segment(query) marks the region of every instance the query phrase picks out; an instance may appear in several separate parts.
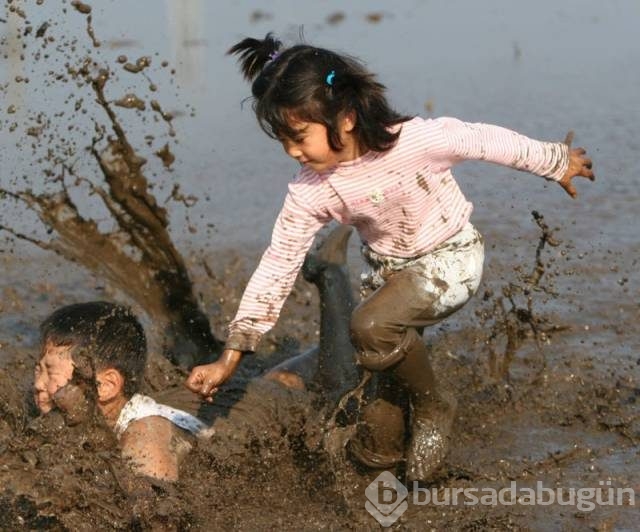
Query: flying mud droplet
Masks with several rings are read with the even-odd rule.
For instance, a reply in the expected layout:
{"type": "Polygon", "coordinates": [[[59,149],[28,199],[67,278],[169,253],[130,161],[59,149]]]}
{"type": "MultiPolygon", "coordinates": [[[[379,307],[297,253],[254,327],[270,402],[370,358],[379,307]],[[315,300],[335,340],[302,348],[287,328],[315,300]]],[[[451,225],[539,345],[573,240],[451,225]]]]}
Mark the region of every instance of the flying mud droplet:
{"type": "Polygon", "coordinates": [[[25,12],[21,9],[15,5],[11,5],[9,8],[9,12],[13,13],[22,18],[25,19],[27,18],[25,12]]]}
{"type": "Polygon", "coordinates": [[[146,108],[145,102],[134,94],[128,94],[123,97],[113,102],[115,106],[116,105],[123,108],[132,109],[137,109],[143,112],[146,108]]]}
{"type": "Polygon", "coordinates": [[[123,68],[127,71],[131,73],[138,73],[142,71],[146,68],[151,65],[151,58],[147,56],[138,59],[135,64],[130,63],[126,63],[123,68]]]}
{"type": "Polygon", "coordinates": [[[253,11],[250,16],[250,22],[252,23],[256,23],[265,20],[269,20],[273,18],[273,14],[258,9],[258,10],[253,11]]]}
{"type": "Polygon", "coordinates": [[[163,111],[160,105],[156,100],[152,100],[150,103],[152,109],[159,114],[164,121],[169,125],[169,135],[173,137],[175,133],[172,122],[174,115],[170,113],[163,111]]]}
{"type": "Polygon", "coordinates": [[[36,34],[36,38],[43,38],[46,32],[49,27],[49,23],[45,21],[45,22],[41,24],[41,26],[37,29],[36,34]]]}
{"type": "Polygon", "coordinates": [[[107,40],[107,44],[110,49],[117,49],[133,47],[139,44],[137,40],[131,39],[113,39],[108,41],[107,40]]]}
{"type": "Polygon", "coordinates": [[[431,99],[429,99],[425,101],[424,106],[425,111],[430,114],[433,114],[434,108],[434,101],[431,99]]]}
{"type": "Polygon", "coordinates": [[[329,15],[326,19],[327,24],[332,25],[336,25],[344,21],[346,17],[346,16],[343,12],[339,11],[329,15]]]}
{"type": "Polygon", "coordinates": [[[373,12],[366,15],[365,18],[368,23],[375,24],[380,23],[384,17],[384,14],[379,12],[373,12]]]}
{"type": "Polygon", "coordinates": [[[46,126],[43,125],[39,126],[32,126],[28,128],[27,128],[26,132],[28,136],[33,136],[31,137],[39,138],[43,132],[45,127],[46,126]]]}
{"type": "Polygon", "coordinates": [[[87,26],[86,30],[91,40],[94,47],[100,47],[101,44],[95,35],[95,32],[92,25],[92,14],[91,16],[92,8],[90,5],[82,3],[78,0],[75,0],[70,3],[78,12],[82,14],[87,15],[87,26]]]}
{"type": "Polygon", "coordinates": [[[167,142],[161,149],[155,152],[155,153],[161,160],[165,168],[170,168],[175,160],[175,156],[170,150],[167,142]]]}
{"type": "Polygon", "coordinates": [[[85,4],[78,0],[75,0],[71,2],[71,4],[77,11],[83,14],[90,14],[92,10],[92,9],[91,5],[85,4]]]}

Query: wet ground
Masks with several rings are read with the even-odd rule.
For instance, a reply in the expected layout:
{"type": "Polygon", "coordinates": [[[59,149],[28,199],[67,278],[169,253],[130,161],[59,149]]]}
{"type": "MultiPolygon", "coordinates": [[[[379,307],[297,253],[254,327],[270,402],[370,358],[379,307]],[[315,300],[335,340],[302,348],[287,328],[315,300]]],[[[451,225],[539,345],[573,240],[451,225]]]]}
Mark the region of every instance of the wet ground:
{"type": "MultiPolygon", "coordinates": [[[[454,2],[448,7],[409,1],[348,9],[330,2],[302,8],[283,1],[264,7],[248,1],[215,12],[209,3],[192,1],[187,9],[141,2],[139,12],[116,0],[94,10],[92,23],[106,58],[153,56],[159,101],[176,113],[174,137],[163,119],[126,123],[132,138],[141,140],[152,130],[151,151],[168,144],[177,157],[169,172],[151,155],[155,192],[169,211],[173,235],[216,334],[221,336],[268,234],[294,166],[256,129],[248,104],[241,111],[240,100],[248,92],[224,50],[243,35],[261,35],[272,28],[292,40],[303,22],[309,41],[362,56],[389,87],[393,102],[404,112],[500,123],[539,138],[564,138],[567,129],[576,129],[576,143],[591,150],[598,181],[579,183],[579,199],[573,202],[554,186],[526,175],[481,165],[461,165],[460,184],[476,206],[473,220],[487,239],[485,282],[478,296],[454,317],[427,333],[438,375],[459,397],[455,442],[443,472],[430,486],[443,498],[447,489],[534,487],[539,480],[548,488],[631,488],[640,495],[640,347],[636,176],[638,171],[637,100],[639,47],[631,29],[639,8],[634,3],[540,2],[524,7],[492,2],[454,2]],[[518,292],[497,307],[501,293],[533,269],[540,231],[530,213],[540,211],[560,245],[542,250],[546,273],[530,299],[518,292]],[[169,201],[173,183],[200,201],[169,201]],[[516,330],[518,347],[512,354],[505,339],[516,330]],[[162,77],[164,58],[176,72],[162,77]],[[190,29],[187,36],[179,33],[182,19],[190,29]]],[[[272,437],[248,446],[244,455],[221,458],[219,447],[200,445],[177,486],[153,485],[129,477],[108,434],[93,426],[34,425],[26,400],[37,350],[37,324],[57,306],[86,299],[113,298],[133,304],[110,284],[19,239],[7,237],[0,245],[0,408],[0,524],[3,529],[267,529],[371,528],[377,524],[365,508],[365,488],[378,474],[307,452],[299,439],[272,437]]],[[[408,508],[393,526],[412,529],[513,530],[637,530],[637,508],[628,504],[587,506],[534,504],[421,505],[410,493],[408,508]]],[[[37,158],[57,140],[27,133],[15,139],[24,124],[32,125],[38,108],[73,109],[78,96],[68,98],[68,85],[35,85],[29,65],[4,63],[3,99],[15,107],[1,127],[3,172],[0,183],[10,190],[46,185],[37,158]],[[26,74],[30,84],[8,82],[26,74]]],[[[253,374],[318,341],[317,299],[313,288],[301,281],[260,353],[248,362],[246,373],[253,374]]],[[[156,354],[162,332],[143,316],[151,341],[152,358],[145,387],[152,392],[180,385],[183,375],[156,354]]],[[[34,218],[4,198],[0,224],[46,236],[34,218]]],[[[56,20],[45,35],[81,13],[69,6],[65,17],[47,2],[32,24],[35,34],[44,20],[56,20]]],[[[75,23],[79,48],[91,48],[82,17],[75,23]]],[[[126,78],[118,97],[138,87],[126,78]]],[[[355,279],[360,261],[353,252],[350,265],[355,279]]],[[[82,150],[72,155],[84,169],[82,150]]]]}
{"type": "MultiPolygon", "coordinates": [[[[3,423],[0,434],[3,528],[60,529],[154,527],[206,529],[216,527],[248,529],[370,527],[376,524],[364,508],[366,487],[379,472],[363,470],[348,461],[333,462],[303,447],[309,432],[298,437],[274,433],[245,443],[244,451],[217,443],[199,445],[184,471],[183,479],[175,486],[148,485],[129,479],[108,434],[91,427],[38,427],[24,409],[35,353],[36,318],[62,302],[113,296],[92,278],[48,259],[50,281],[34,287],[18,283],[4,287],[2,344],[4,357],[2,373],[3,423]],[[70,276],[74,284],[72,289],[60,278],[70,276]]],[[[487,349],[487,331],[497,320],[492,299],[477,298],[453,320],[428,333],[427,340],[433,345],[435,366],[444,384],[457,392],[459,404],[453,449],[441,474],[427,488],[440,494],[431,497],[443,502],[447,489],[502,489],[513,485],[534,488],[538,481],[553,489],[601,488],[606,503],[606,487],[639,489],[638,453],[640,437],[637,314],[636,303],[608,302],[613,316],[596,321],[578,318],[584,297],[572,303],[564,291],[552,301],[567,312],[554,312],[536,295],[534,309],[548,337],[539,350],[529,333],[509,365],[509,379],[499,377],[504,345],[492,344],[496,360],[487,349]]],[[[415,528],[546,530],[555,529],[634,530],[637,508],[627,505],[569,506],[521,505],[414,505],[411,493],[409,507],[395,526],[415,528]]],[[[311,345],[318,326],[317,299],[310,286],[300,282],[278,327],[265,342],[265,352],[247,362],[246,374],[252,374],[298,349],[296,343],[311,345]]],[[[242,282],[235,288],[215,284],[207,277],[197,277],[204,301],[222,302],[219,312],[213,314],[218,321],[234,307],[242,282]]],[[[181,374],[157,355],[152,357],[145,387],[151,394],[181,383],[181,374]]],[[[597,280],[587,269],[577,269],[574,278],[597,280]]],[[[485,288],[504,286],[489,274],[485,288]]],[[[41,266],[31,263],[20,266],[21,275],[41,266]]],[[[14,272],[20,263],[14,258],[5,264],[14,272]]],[[[517,283],[516,275],[506,270],[503,275],[517,283]]]]}

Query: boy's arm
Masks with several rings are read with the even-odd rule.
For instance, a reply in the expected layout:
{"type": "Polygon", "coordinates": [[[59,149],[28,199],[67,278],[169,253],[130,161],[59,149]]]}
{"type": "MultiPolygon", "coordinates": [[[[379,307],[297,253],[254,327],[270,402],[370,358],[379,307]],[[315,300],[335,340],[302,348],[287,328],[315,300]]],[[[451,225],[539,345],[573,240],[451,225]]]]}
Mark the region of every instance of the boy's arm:
{"type": "Polygon", "coordinates": [[[122,457],[129,459],[132,469],[137,473],[162,480],[173,481],[178,480],[179,460],[179,455],[176,444],[177,433],[178,429],[168,420],[159,416],[149,416],[130,423],[120,440],[122,457]]]}

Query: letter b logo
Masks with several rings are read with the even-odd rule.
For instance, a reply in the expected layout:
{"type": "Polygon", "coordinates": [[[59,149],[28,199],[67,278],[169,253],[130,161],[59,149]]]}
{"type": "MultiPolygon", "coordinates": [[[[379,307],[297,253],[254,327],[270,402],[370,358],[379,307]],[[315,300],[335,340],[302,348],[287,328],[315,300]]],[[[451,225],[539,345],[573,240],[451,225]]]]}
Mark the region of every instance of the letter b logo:
{"type": "Polygon", "coordinates": [[[387,527],[391,525],[405,512],[408,507],[406,499],[408,495],[408,490],[393,474],[387,471],[383,471],[365,490],[365,494],[368,500],[365,503],[365,508],[383,527],[387,527]]]}

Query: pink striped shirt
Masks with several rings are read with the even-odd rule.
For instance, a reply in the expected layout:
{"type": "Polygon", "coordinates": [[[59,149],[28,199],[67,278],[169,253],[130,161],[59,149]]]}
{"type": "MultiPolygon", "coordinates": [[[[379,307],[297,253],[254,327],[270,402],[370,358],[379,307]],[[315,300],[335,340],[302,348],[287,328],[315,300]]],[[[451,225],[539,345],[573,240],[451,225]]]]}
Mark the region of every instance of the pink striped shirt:
{"type": "Polygon", "coordinates": [[[464,196],[450,171],[456,163],[468,160],[483,160],[557,180],[563,176],[568,166],[568,147],[562,143],[550,143],[537,141],[498,126],[468,123],[452,118],[424,119],[418,117],[404,123],[397,144],[387,152],[369,152],[354,161],[349,161],[320,174],[304,166],[290,185],[281,211],[276,221],[271,241],[245,290],[236,316],[229,326],[226,347],[246,351],[255,351],[262,335],[274,326],[316,232],[331,220],[355,226],[363,241],[379,254],[405,258],[423,255],[458,232],[468,222],[473,206],[464,196]]]}

